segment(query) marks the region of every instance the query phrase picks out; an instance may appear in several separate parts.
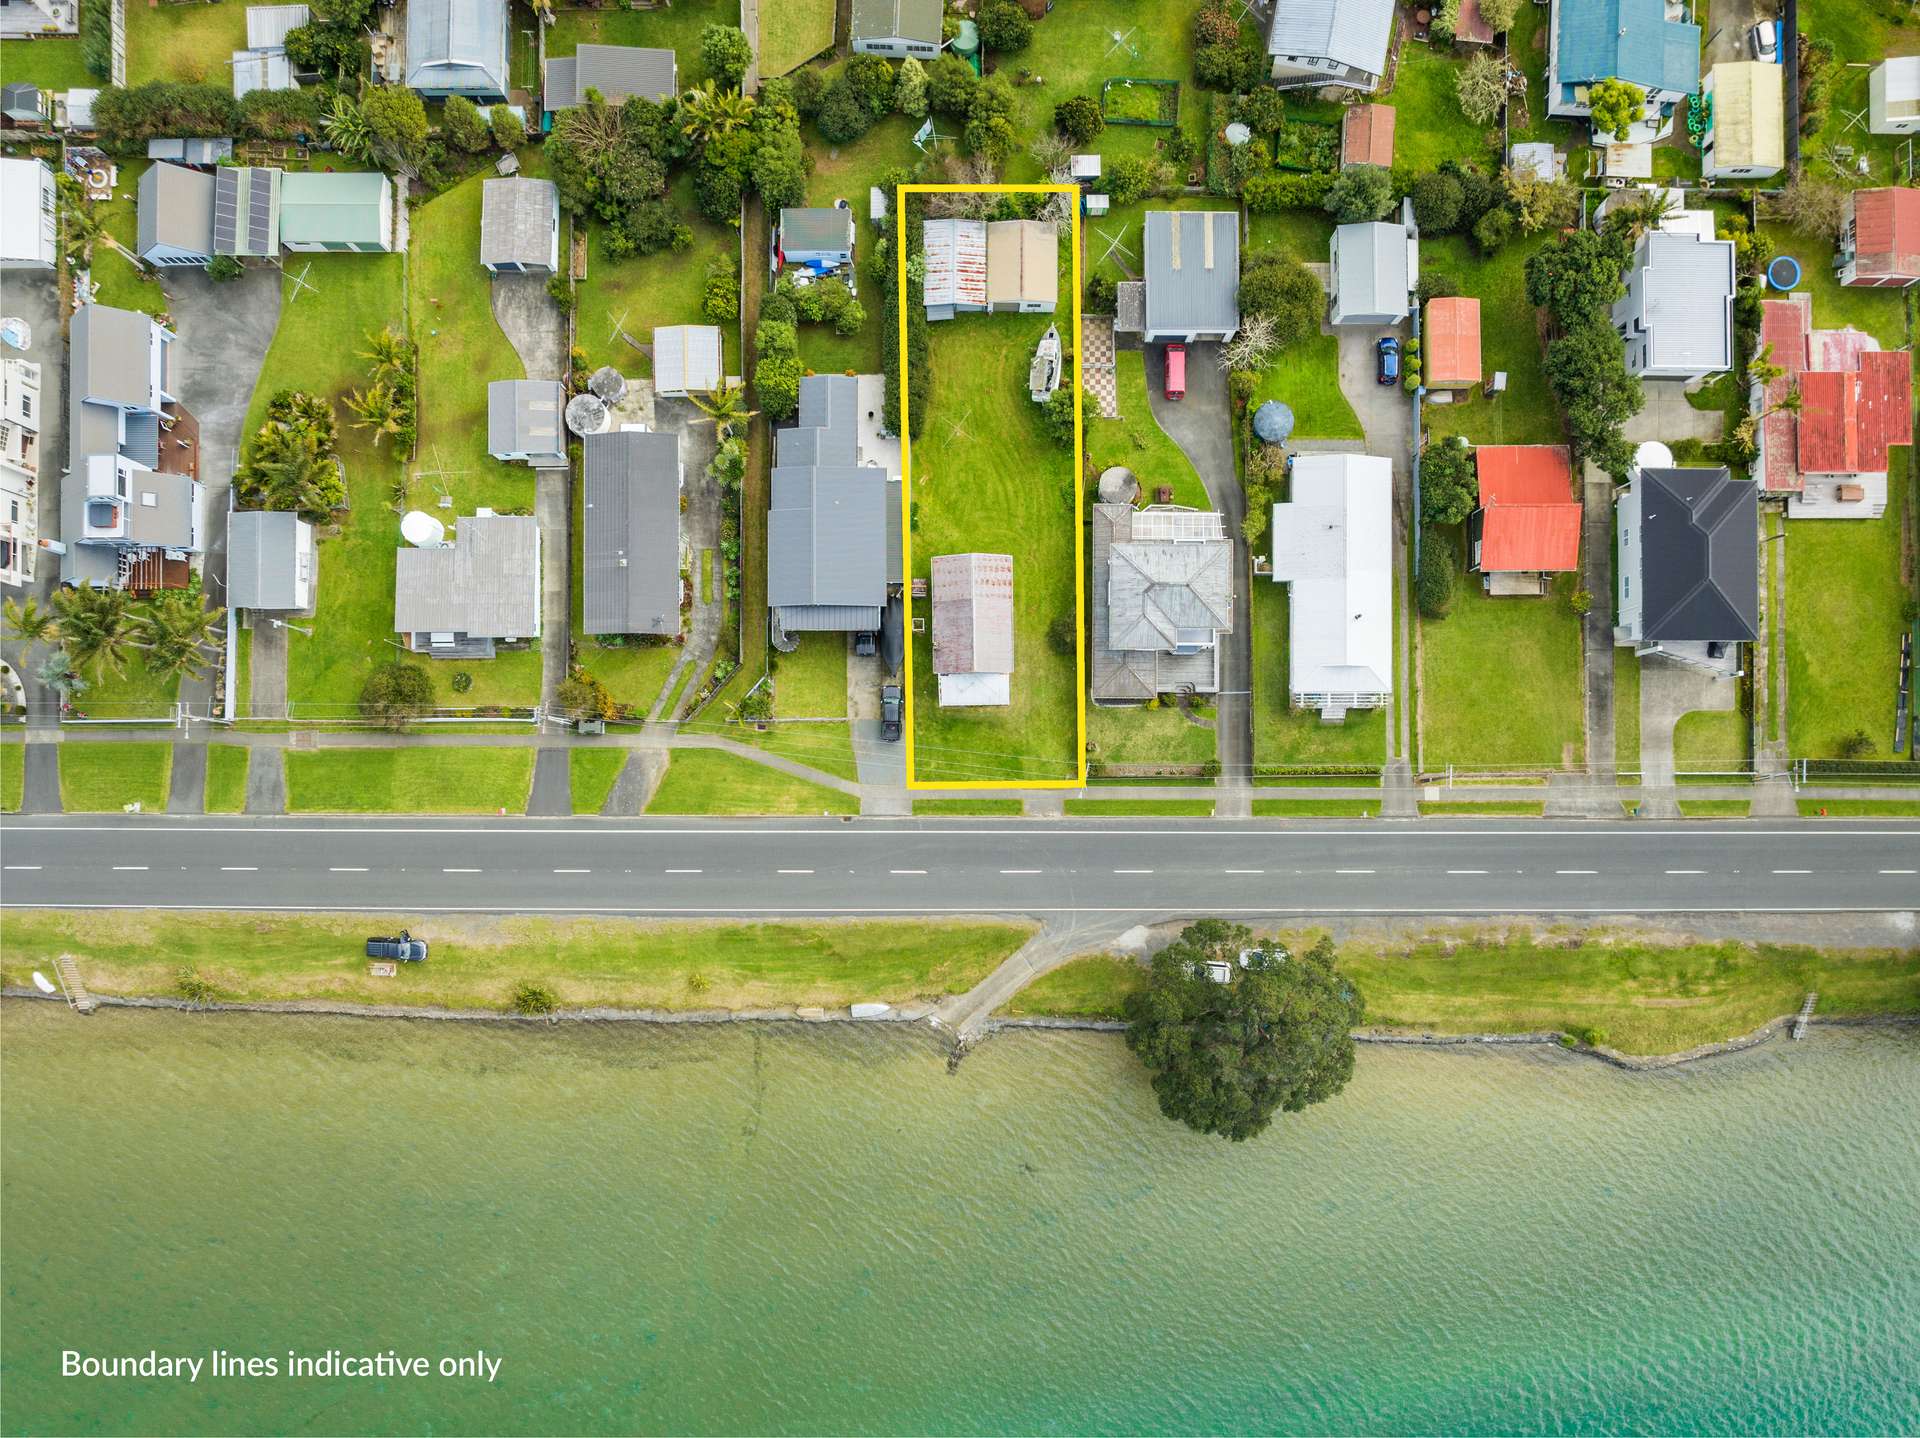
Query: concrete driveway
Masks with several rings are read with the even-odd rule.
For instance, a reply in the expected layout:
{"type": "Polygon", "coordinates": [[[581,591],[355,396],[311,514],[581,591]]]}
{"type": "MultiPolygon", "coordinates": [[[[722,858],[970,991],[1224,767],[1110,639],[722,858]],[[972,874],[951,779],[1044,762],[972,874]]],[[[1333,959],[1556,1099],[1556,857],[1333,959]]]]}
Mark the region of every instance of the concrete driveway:
{"type": "Polygon", "coordinates": [[[1651,654],[1641,659],[1641,774],[1642,796],[1639,818],[1680,818],[1673,740],[1676,725],[1683,714],[1698,711],[1725,711],[1734,708],[1738,685],[1730,674],[1717,674],[1651,654]]]}
{"type": "Polygon", "coordinates": [[[1220,688],[1216,708],[1216,742],[1223,786],[1245,788],[1250,784],[1252,763],[1251,688],[1251,622],[1247,589],[1249,572],[1248,553],[1241,526],[1245,515],[1245,498],[1234,464],[1231,409],[1217,343],[1199,343],[1189,346],[1186,396],[1178,401],[1164,398],[1164,345],[1147,346],[1145,357],[1150,410],[1162,429],[1178,444],[1199,474],[1213,507],[1222,515],[1232,541],[1235,584],[1232,631],[1220,660],[1220,688]]]}
{"type": "Polygon", "coordinates": [[[1698,438],[1704,443],[1713,443],[1722,439],[1725,423],[1723,411],[1697,409],[1687,398],[1685,382],[1677,380],[1647,379],[1642,382],[1644,407],[1622,426],[1623,435],[1631,444],[1654,440],[1670,444],[1686,438],[1698,438]]]}
{"type": "Polygon", "coordinates": [[[1702,72],[1717,63],[1750,59],[1746,38],[1752,27],[1761,20],[1778,18],[1779,7],[1770,0],[1712,0],[1703,43],[1702,72]]]}

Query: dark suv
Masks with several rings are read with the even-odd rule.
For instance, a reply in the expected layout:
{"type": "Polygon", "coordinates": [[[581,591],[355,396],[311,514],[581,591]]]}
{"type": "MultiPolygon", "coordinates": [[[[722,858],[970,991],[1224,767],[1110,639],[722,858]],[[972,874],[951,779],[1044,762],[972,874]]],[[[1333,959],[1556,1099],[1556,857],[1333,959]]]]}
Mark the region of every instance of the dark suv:
{"type": "Polygon", "coordinates": [[[366,943],[366,956],[370,958],[398,960],[405,962],[422,962],[428,957],[428,941],[413,938],[408,931],[402,930],[399,935],[390,937],[370,937],[366,943]]]}
{"type": "Polygon", "coordinates": [[[898,741],[902,738],[903,726],[903,695],[900,685],[889,684],[883,687],[881,721],[883,739],[890,742],[898,741]]]}

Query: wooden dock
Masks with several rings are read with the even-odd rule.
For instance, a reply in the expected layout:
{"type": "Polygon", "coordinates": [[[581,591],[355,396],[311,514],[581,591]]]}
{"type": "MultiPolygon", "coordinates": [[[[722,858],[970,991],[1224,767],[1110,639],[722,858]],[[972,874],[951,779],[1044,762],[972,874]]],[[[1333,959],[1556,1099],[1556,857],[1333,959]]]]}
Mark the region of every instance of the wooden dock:
{"type": "Polygon", "coordinates": [[[57,957],[55,964],[56,972],[67,1000],[74,1011],[81,1014],[91,1014],[97,1007],[97,1001],[89,994],[78,972],[76,963],[71,955],[63,953],[57,957]]]}
{"type": "Polygon", "coordinates": [[[1793,1020],[1790,1030],[1790,1038],[1797,1041],[1803,1038],[1815,1008],[1817,1000],[1817,993],[1811,991],[1806,997],[1800,1010],[1793,1020]]]}

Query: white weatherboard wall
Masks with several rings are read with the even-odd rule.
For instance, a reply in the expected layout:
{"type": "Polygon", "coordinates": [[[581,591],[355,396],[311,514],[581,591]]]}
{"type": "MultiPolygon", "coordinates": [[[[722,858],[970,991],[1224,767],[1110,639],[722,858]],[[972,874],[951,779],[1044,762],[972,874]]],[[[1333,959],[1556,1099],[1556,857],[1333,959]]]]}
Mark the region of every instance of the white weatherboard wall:
{"type": "Polygon", "coordinates": [[[1640,580],[1640,497],[1638,489],[1631,485],[1619,495],[1616,507],[1616,642],[1638,642],[1641,632],[1643,595],[1640,580]]]}

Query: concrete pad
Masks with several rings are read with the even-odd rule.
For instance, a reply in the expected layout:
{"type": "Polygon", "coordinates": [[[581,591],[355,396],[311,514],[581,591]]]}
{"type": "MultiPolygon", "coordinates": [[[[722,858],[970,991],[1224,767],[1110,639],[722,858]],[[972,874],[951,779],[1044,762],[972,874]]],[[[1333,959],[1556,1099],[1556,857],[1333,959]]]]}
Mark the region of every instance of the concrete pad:
{"type": "Polygon", "coordinates": [[[526,810],[529,816],[553,817],[570,815],[572,811],[570,779],[570,750],[558,747],[548,747],[537,750],[535,769],[526,810]]]}
{"type": "Polygon", "coordinates": [[[203,743],[175,743],[173,747],[169,795],[166,807],[167,813],[201,814],[205,812],[205,785],[208,762],[207,746],[203,743]]]}
{"type": "Polygon", "coordinates": [[[263,746],[252,755],[248,768],[245,808],[247,814],[283,814],[286,808],[285,766],[281,750],[263,746]]]}

